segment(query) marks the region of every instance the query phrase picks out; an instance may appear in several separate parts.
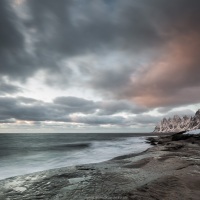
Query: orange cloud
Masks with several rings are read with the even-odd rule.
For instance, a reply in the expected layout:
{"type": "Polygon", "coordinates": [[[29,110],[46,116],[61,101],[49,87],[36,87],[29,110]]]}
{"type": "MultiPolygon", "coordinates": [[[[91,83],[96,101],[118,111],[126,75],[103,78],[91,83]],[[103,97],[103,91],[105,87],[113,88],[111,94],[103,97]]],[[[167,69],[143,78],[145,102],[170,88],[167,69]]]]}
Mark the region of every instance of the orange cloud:
{"type": "Polygon", "coordinates": [[[199,54],[200,50],[200,37],[198,33],[190,33],[189,35],[183,36],[176,38],[169,42],[164,53],[160,57],[160,58],[150,64],[146,69],[132,80],[131,86],[126,93],[125,96],[128,97],[139,104],[144,105],[149,107],[153,107],[171,105],[177,105],[182,104],[195,103],[200,102],[199,94],[200,90],[200,58],[199,54]]]}

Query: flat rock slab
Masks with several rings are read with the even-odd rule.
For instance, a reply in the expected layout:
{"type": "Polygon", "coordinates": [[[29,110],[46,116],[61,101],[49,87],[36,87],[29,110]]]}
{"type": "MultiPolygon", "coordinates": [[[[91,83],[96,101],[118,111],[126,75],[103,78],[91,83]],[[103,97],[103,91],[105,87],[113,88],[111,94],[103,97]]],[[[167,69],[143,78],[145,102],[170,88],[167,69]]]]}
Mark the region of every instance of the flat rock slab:
{"type": "Polygon", "coordinates": [[[187,199],[199,199],[200,193],[200,148],[199,144],[193,144],[186,141],[168,141],[168,144],[157,145],[140,154],[132,154],[118,157],[109,161],[96,164],[92,164],[49,170],[22,176],[18,176],[0,181],[0,200],[34,200],[38,199],[45,200],[101,200],[111,199],[128,200],[133,199],[137,200],[147,199],[148,200],[158,199],[167,200],[178,199],[182,200],[187,199]]]}

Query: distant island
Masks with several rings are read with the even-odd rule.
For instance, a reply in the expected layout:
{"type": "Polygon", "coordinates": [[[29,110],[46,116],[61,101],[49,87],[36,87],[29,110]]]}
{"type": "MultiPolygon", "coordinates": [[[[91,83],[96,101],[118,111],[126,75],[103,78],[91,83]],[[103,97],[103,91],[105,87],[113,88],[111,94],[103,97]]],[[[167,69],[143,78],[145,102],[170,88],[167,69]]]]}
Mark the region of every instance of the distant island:
{"type": "Polygon", "coordinates": [[[200,129],[200,108],[195,114],[195,115],[190,117],[186,115],[182,117],[176,115],[172,118],[167,119],[165,118],[155,127],[154,132],[167,133],[174,132],[187,131],[191,130],[200,129]]]}

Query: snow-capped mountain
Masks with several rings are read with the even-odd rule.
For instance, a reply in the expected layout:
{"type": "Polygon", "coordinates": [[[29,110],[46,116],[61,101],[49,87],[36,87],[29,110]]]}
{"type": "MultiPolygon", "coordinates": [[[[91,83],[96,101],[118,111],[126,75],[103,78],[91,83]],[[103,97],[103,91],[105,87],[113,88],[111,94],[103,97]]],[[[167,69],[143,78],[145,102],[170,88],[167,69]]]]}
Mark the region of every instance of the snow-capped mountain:
{"type": "Polygon", "coordinates": [[[189,130],[200,129],[200,108],[195,114],[193,117],[189,117],[187,116],[181,117],[177,115],[176,115],[172,118],[167,119],[165,118],[156,126],[154,132],[176,132],[185,131],[189,130]]]}

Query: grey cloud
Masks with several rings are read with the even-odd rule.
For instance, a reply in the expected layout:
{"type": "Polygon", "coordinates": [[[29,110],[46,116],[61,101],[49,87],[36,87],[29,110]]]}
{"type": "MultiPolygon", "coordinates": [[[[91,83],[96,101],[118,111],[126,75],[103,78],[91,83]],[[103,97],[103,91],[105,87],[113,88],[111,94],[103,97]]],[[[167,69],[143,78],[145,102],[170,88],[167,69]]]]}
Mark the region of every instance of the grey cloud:
{"type": "Polygon", "coordinates": [[[177,108],[179,107],[175,106],[168,106],[164,107],[161,107],[157,109],[158,112],[163,115],[174,115],[172,114],[176,115],[174,114],[183,115],[194,115],[194,112],[190,109],[183,109],[174,111],[174,108],[178,109],[177,108]]]}
{"type": "Polygon", "coordinates": [[[57,105],[63,109],[64,111],[72,113],[78,113],[76,112],[83,113],[93,113],[97,109],[97,105],[96,107],[95,102],[81,98],[73,97],[56,97],[58,98],[54,99],[55,106],[57,106],[57,105]]]}
{"type": "Polygon", "coordinates": [[[3,120],[15,119],[19,120],[36,121],[69,121],[68,115],[73,112],[75,112],[75,110],[68,109],[65,107],[58,106],[54,104],[50,103],[46,103],[41,101],[33,100],[35,99],[21,97],[17,98],[5,97],[0,97],[0,119],[3,120]]]}
{"type": "Polygon", "coordinates": [[[135,114],[146,112],[149,110],[147,108],[136,105],[125,100],[120,100],[118,101],[106,101],[98,102],[98,104],[99,110],[97,114],[100,115],[111,115],[122,112],[130,113],[135,114]]]}
{"type": "Polygon", "coordinates": [[[147,115],[138,115],[132,118],[133,123],[143,125],[147,124],[145,125],[152,125],[153,123],[153,125],[158,123],[163,117],[164,116],[154,116],[146,114],[147,115]]]}
{"type": "Polygon", "coordinates": [[[120,94],[121,91],[123,91],[127,84],[130,80],[130,76],[132,69],[124,67],[122,67],[118,69],[116,68],[104,70],[98,70],[94,71],[94,74],[92,78],[89,83],[89,85],[93,88],[98,90],[106,94],[106,96],[110,97],[111,98],[115,93],[120,94]]]}
{"type": "Polygon", "coordinates": [[[81,98],[73,97],[67,96],[69,97],[58,97],[54,99],[54,103],[63,107],[63,109],[71,110],[71,112],[89,113],[93,112],[99,115],[111,115],[116,114],[122,112],[131,113],[135,114],[142,113],[148,111],[148,108],[142,107],[134,104],[125,100],[117,101],[94,101],[88,100],[81,98]]]}
{"type": "MultiPolygon", "coordinates": [[[[122,50],[133,49],[137,51],[151,46],[159,41],[159,37],[156,31],[145,15],[146,10],[141,9],[136,5],[129,6],[126,2],[121,4],[118,0],[111,3],[102,0],[98,1],[85,0],[84,2],[79,0],[73,1],[62,1],[44,0],[42,1],[36,0],[25,1],[27,8],[30,12],[28,18],[23,20],[16,17],[15,11],[9,10],[13,17],[10,17],[7,12],[2,12],[3,18],[9,19],[2,24],[9,24],[10,29],[8,30],[9,34],[14,33],[16,40],[9,40],[13,46],[6,45],[8,49],[4,55],[5,68],[2,68],[5,74],[12,77],[25,79],[33,74],[40,69],[44,69],[50,73],[56,73],[62,77],[62,69],[66,67],[67,71],[63,76],[66,76],[69,71],[68,67],[61,64],[61,60],[72,56],[83,55],[89,53],[94,53],[101,54],[105,49],[110,51],[117,49],[122,50]],[[25,34],[30,36],[32,52],[31,54],[26,51],[27,45],[25,41],[25,34]],[[20,28],[15,26],[20,23],[20,28]]],[[[53,76],[46,80],[50,83],[56,82],[53,76]]],[[[9,3],[3,1],[3,8],[9,3]]],[[[67,81],[66,78],[62,80],[67,81]]]]}
{"type": "Polygon", "coordinates": [[[189,109],[183,109],[185,110],[181,110],[177,111],[178,110],[174,111],[171,111],[164,115],[167,117],[173,117],[175,115],[179,115],[181,117],[186,116],[184,115],[190,116],[194,116],[195,112],[189,109]]]}
{"type": "Polygon", "coordinates": [[[0,120],[4,121],[13,119],[18,120],[32,121],[39,122],[44,121],[65,122],[69,122],[91,124],[111,124],[115,124],[122,125],[127,123],[127,121],[124,117],[120,116],[114,116],[112,115],[123,111],[130,112],[138,113],[143,111],[143,109],[132,106],[127,102],[95,102],[88,100],[75,97],[57,97],[52,103],[48,103],[30,98],[20,97],[15,98],[7,97],[0,97],[0,120]],[[71,115],[76,113],[86,114],[88,115],[71,115]]]}
{"type": "Polygon", "coordinates": [[[0,82],[0,95],[11,94],[18,93],[16,92],[21,92],[22,90],[23,89],[18,86],[12,85],[14,84],[7,83],[2,80],[0,82]]]}
{"type": "Polygon", "coordinates": [[[38,121],[48,119],[50,120],[50,117],[47,112],[48,108],[45,109],[43,105],[38,103],[38,104],[33,106],[31,105],[26,104],[26,103],[15,98],[5,97],[1,97],[0,100],[0,119],[6,120],[9,119],[14,118],[20,120],[25,120],[30,121],[28,120],[38,121]]]}
{"type": "Polygon", "coordinates": [[[16,121],[17,120],[10,118],[12,119],[0,120],[0,123],[9,124],[15,123],[16,121]]]}
{"type": "Polygon", "coordinates": [[[73,107],[91,106],[94,105],[94,102],[90,100],[88,100],[81,98],[69,96],[67,97],[58,97],[54,99],[54,103],[68,106],[73,107]]]}
{"type": "Polygon", "coordinates": [[[16,14],[13,10],[10,4],[11,1],[3,0],[0,3],[0,58],[1,62],[0,71],[1,75],[5,75],[16,79],[21,78],[19,79],[24,79],[28,78],[26,76],[31,73],[35,71],[36,70],[32,67],[34,62],[33,58],[28,54],[26,50],[25,39],[24,35],[21,31],[19,26],[18,26],[20,23],[19,19],[16,14]]]}
{"type": "Polygon", "coordinates": [[[21,97],[16,98],[6,97],[0,97],[0,123],[14,123],[18,120],[27,121],[31,121],[36,125],[40,125],[44,121],[75,123],[89,125],[97,125],[95,126],[104,125],[129,126],[134,125],[138,126],[145,125],[152,126],[156,124],[164,117],[171,117],[175,114],[186,115],[184,114],[191,115],[194,113],[190,110],[188,110],[173,112],[169,112],[161,116],[154,116],[142,113],[148,110],[138,107],[138,108],[125,101],[119,102],[112,102],[108,101],[104,102],[95,102],[84,99],[73,97],[57,97],[52,103],[48,103],[38,100],[29,98],[21,97]],[[114,115],[121,112],[131,113],[138,114],[135,116],[131,115],[126,117],[118,115],[114,115]],[[77,113],[81,114],[83,115],[77,115],[77,113]]]}
{"type": "MultiPolygon", "coordinates": [[[[200,27],[199,23],[200,17],[199,10],[200,4],[199,0],[173,0],[168,1],[164,0],[139,0],[109,1],[73,0],[66,1],[64,0],[57,1],[51,0],[30,0],[25,2],[28,15],[27,19],[20,18],[10,4],[11,1],[2,0],[0,3],[0,57],[1,61],[0,74],[7,76],[11,82],[12,78],[25,80],[39,70],[44,70],[46,74],[46,80],[49,85],[58,84],[62,84],[66,87],[71,84],[77,84],[77,82],[84,82],[83,71],[80,70],[80,76],[73,83],[73,70],[61,61],[78,56],[83,56],[92,53],[101,56],[105,55],[105,60],[110,55],[109,52],[117,51],[127,52],[127,56],[123,58],[128,60],[131,55],[138,55],[143,54],[145,58],[151,56],[151,62],[143,69],[142,61],[136,59],[132,66],[126,66],[116,67],[113,63],[106,69],[101,66],[94,70],[89,70],[89,80],[83,87],[89,87],[109,98],[122,99],[128,99],[148,107],[167,106],[174,106],[195,103],[199,102],[199,93],[200,89],[199,68],[200,61],[199,56],[199,35],[200,27]],[[31,48],[27,50],[27,40],[26,35],[29,36],[31,48]],[[134,66],[138,62],[138,66],[134,66]]],[[[63,105],[59,105],[66,111],[75,112],[77,108],[67,108],[63,105]]],[[[95,106],[88,111],[89,112],[95,110],[95,106]]],[[[107,111],[111,113],[114,108],[107,111]]],[[[16,90],[10,88],[10,92],[16,90]]]]}
{"type": "MultiPolygon", "coordinates": [[[[187,105],[193,103],[199,103],[200,80],[199,78],[200,68],[198,67],[200,63],[199,54],[198,56],[200,36],[199,38],[200,27],[199,23],[200,15],[198,11],[200,5],[199,1],[195,0],[190,1],[186,0],[164,1],[166,0],[155,1],[136,1],[132,4],[128,1],[130,6],[129,9],[132,10],[136,7],[143,12],[148,19],[148,25],[152,25],[160,36],[156,40],[152,48],[156,47],[161,52],[157,52],[147,64],[144,69],[139,64],[137,68],[141,68],[141,71],[136,72],[133,66],[131,70],[123,69],[125,70],[118,74],[116,68],[113,68],[113,72],[109,70],[105,71],[101,70],[96,78],[92,78],[92,86],[105,94],[118,99],[128,99],[144,106],[155,107],[169,106],[174,107],[182,105],[187,105]]],[[[138,38],[139,41],[141,37],[136,37],[136,35],[132,34],[132,38],[138,38]]],[[[149,39],[153,37],[144,36],[144,38],[149,39]]],[[[134,15],[138,12],[132,13],[134,15]]]]}
{"type": "Polygon", "coordinates": [[[29,104],[33,104],[31,105],[36,104],[40,104],[44,103],[40,100],[38,100],[31,98],[21,96],[17,96],[19,97],[15,98],[16,101],[23,103],[28,105],[29,104]]]}
{"type": "Polygon", "coordinates": [[[1,54],[4,49],[12,48],[11,49],[16,50],[20,47],[23,48],[23,37],[19,31],[18,31],[16,26],[13,21],[13,20],[16,16],[10,11],[10,9],[8,1],[4,0],[2,0],[0,3],[0,24],[1,28],[0,37],[1,38],[0,42],[0,46],[1,54]]]}
{"type": "Polygon", "coordinates": [[[108,12],[104,12],[104,9],[102,1],[96,2],[89,1],[85,1],[85,5],[82,1],[66,1],[62,0],[58,2],[46,0],[42,2],[38,0],[32,0],[28,2],[30,10],[32,13],[32,20],[28,24],[32,27],[36,29],[38,34],[39,40],[38,45],[44,50],[50,49],[50,51],[56,51],[65,55],[69,55],[76,54],[79,52],[84,52],[88,50],[90,51],[95,48],[98,44],[107,42],[111,39],[111,30],[113,26],[108,12]],[[82,21],[77,27],[74,22],[74,18],[77,18],[76,21],[82,21]],[[104,17],[100,14],[105,13],[104,17]],[[107,17],[106,19],[105,14],[107,17]]]}
{"type": "Polygon", "coordinates": [[[160,36],[157,30],[153,25],[147,9],[142,3],[129,1],[113,1],[112,5],[107,1],[102,0],[98,1],[84,0],[66,1],[62,0],[57,2],[44,0],[45,1],[31,0],[27,2],[32,18],[26,22],[28,27],[33,28],[38,33],[34,36],[38,38],[38,42],[35,44],[41,55],[49,52],[50,54],[55,51],[56,54],[64,54],[64,56],[68,56],[80,54],[84,54],[89,52],[98,51],[107,48],[111,50],[116,49],[124,49],[122,50],[130,49],[139,50],[144,48],[151,47],[161,42],[160,36]]]}
{"type": "Polygon", "coordinates": [[[200,82],[198,76],[200,72],[200,68],[198,67],[200,63],[199,57],[197,54],[199,47],[199,37],[195,34],[185,36],[174,41],[173,45],[168,48],[165,55],[159,59],[150,64],[149,68],[138,75],[126,89],[123,94],[118,94],[122,98],[127,98],[131,99],[139,104],[151,107],[158,107],[169,106],[173,107],[182,105],[186,105],[195,103],[199,103],[200,82]]]}
{"type": "Polygon", "coordinates": [[[99,116],[93,115],[89,115],[87,116],[79,116],[74,119],[72,119],[72,122],[88,124],[93,125],[123,125],[125,121],[125,118],[120,116],[99,116]]]}
{"type": "MultiPolygon", "coordinates": [[[[149,48],[153,49],[153,47],[163,43],[163,36],[157,29],[158,19],[163,15],[162,12],[154,12],[153,16],[152,11],[166,9],[168,4],[162,1],[167,6],[164,6],[157,0],[150,4],[149,1],[120,1],[116,0],[111,2],[101,0],[101,1],[82,0],[68,1],[62,0],[58,1],[48,0],[38,1],[40,0],[33,0],[25,1],[27,8],[30,12],[28,18],[24,21],[18,18],[12,9],[6,9],[9,5],[8,1],[3,0],[1,8],[2,21],[3,27],[1,36],[2,40],[5,44],[7,49],[8,55],[4,54],[5,66],[9,66],[9,70],[5,67],[4,70],[6,74],[13,76],[29,76],[33,73],[41,68],[55,72],[60,69],[60,58],[83,54],[106,49],[113,50],[117,49],[122,50],[131,50],[137,53],[139,49],[145,50],[149,48]],[[26,52],[25,47],[25,34],[28,34],[32,40],[33,51],[31,55],[26,52]],[[20,28],[15,25],[21,24],[20,28]]],[[[163,16],[161,20],[165,20],[168,16],[163,16]]],[[[174,2],[175,6],[179,1],[174,2]]]]}

